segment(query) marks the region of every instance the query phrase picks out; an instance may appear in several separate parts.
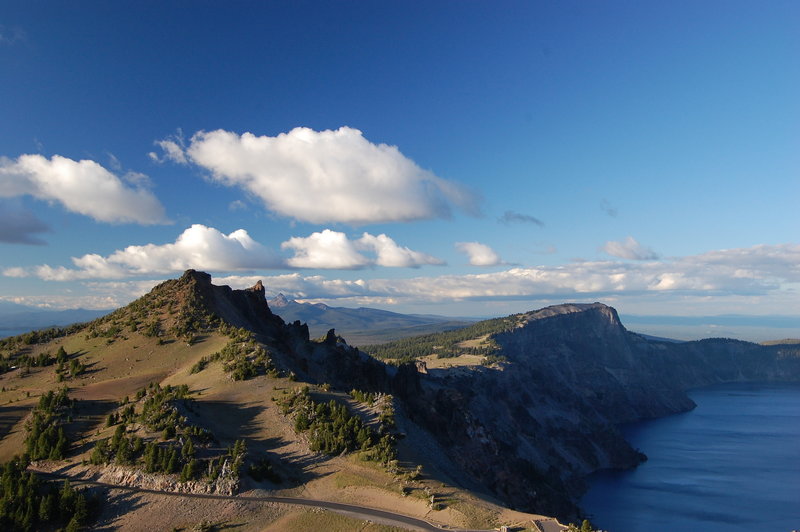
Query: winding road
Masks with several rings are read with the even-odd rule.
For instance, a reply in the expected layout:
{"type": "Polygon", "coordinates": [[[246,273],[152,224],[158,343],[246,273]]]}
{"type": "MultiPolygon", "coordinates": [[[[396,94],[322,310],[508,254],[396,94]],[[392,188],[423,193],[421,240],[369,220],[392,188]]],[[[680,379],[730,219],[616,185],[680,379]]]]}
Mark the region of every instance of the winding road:
{"type": "Polygon", "coordinates": [[[482,530],[459,529],[434,525],[425,520],[378,509],[349,504],[303,498],[272,496],[252,496],[182,493],[156,490],[105,483],[92,480],[77,476],[73,476],[60,473],[49,473],[36,470],[37,475],[47,478],[56,479],[66,479],[76,485],[84,484],[138,493],[144,493],[175,497],[230,500],[254,502],[264,502],[312,507],[325,509],[359,519],[372,521],[383,524],[414,530],[439,532],[443,531],[464,532],[486,532],[482,530]]]}

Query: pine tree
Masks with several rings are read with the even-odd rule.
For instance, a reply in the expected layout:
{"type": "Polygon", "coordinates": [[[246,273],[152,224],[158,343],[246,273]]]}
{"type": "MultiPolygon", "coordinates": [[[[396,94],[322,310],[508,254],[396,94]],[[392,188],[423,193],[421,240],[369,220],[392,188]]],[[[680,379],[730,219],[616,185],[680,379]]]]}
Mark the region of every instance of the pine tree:
{"type": "Polygon", "coordinates": [[[68,479],[65,479],[59,494],[59,509],[62,520],[66,520],[71,516],[74,503],[75,494],[70,484],[68,479]]]}
{"type": "Polygon", "coordinates": [[[63,347],[64,346],[60,346],[58,350],[56,355],[56,359],[57,363],[62,364],[66,363],[68,356],[66,352],[63,347]]]}
{"type": "Polygon", "coordinates": [[[173,448],[169,454],[169,458],[167,462],[166,473],[173,473],[177,472],[178,468],[178,459],[176,450],[173,448]]]}
{"type": "Polygon", "coordinates": [[[188,460],[194,458],[195,454],[195,451],[192,440],[191,438],[187,436],[186,441],[183,446],[181,453],[184,460],[188,460]]]}

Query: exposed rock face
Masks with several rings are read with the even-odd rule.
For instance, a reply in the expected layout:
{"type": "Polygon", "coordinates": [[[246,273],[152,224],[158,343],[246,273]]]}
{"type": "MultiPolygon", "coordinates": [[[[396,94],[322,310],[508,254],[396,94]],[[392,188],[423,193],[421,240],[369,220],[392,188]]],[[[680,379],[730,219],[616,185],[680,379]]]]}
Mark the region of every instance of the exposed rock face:
{"type": "Polygon", "coordinates": [[[266,301],[264,285],[259,280],[253,287],[241,290],[234,290],[227,286],[219,286],[211,284],[211,275],[193,270],[187,270],[177,282],[180,286],[189,291],[197,306],[204,308],[231,325],[245,328],[259,335],[263,341],[280,341],[286,338],[286,325],[281,318],[272,313],[266,301]]]}
{"type": "Polygon", "coordinates": [[[249,289],[249,290],[262,295],[263,296],[265,292],[265,289],[263,285],[261,280],[258,280],[254,286],[250,288],[249,289]]]}
{"type": "Polygon", "coordinates": [[[239,481],[235,478],[217,478],[214,482],[200,481],[190,481],[178,482],[178,475],[149,474],[140,470],[112,465],[101,468],[96,479],[106,483],[159,491],[165,491],[179,493],[233,495],[239,491],[239,481]]]}
{"type": "Polygon", "coordinates": [[[709,340],[679,344],[651,342],[625,330],[614,309],[601,304],[554,306],[524,315],[520,327],[494,337],[507,361],[499,368],[477,368],[469,372],[433,372],[419,377],[420,391],[403,395],[415,420],[432,432],[457,463],[475,479],[513,507],[573,519],[577,517],[576,498],[585,487],[585,475],[602,468],[632,468],[644,458],[623,439],[614,425],[689,410],[695,406],[685,393],[688,388],[726,381],[763,380],[800,380],[800,349],[788,347],[772,348],[730,340],[709,340]]]}
{"type": "Polygon", "coordinates": [[[695,406],[685,393],[688,388],[729,381],[800,380],[800,346],[764,346],[738,341],[717,339],[683,343],[649,341],[624,329],[614,309],[601,304],[559,305],[520,315],[517,328],[493,336],[507,362],[494,367],[478,367],[462,371],[450,371],[409,364],[393,368],[351,347],[331,329],[321,342],[310,341],[308,327],[298,321],[288,325],[269,309],[261,281],[246,291],[212,285],[209,274],[189,270],[177,282],[185,297],[230,324],[252,330],[286,368],[308,381],[331,384],[336,388],[388,392],[398,397],[409,420],[427,429],[469,479],[515,508],[575,520],[578,511],[575,501],[585,486],[585,476],[598,469],[635,467],[644,457],[627,443],[614,426],[618,424],[685,411],[695,406]]]}

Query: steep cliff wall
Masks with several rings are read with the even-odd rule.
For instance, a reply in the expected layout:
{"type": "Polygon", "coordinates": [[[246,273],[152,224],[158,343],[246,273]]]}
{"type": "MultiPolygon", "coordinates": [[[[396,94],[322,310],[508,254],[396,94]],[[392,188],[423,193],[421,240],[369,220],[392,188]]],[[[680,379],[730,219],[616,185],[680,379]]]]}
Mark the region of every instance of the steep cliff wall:
{"type": "Polygon", "coordinates": [[[645,458],[626,442],[614,426],[618,424],[685,411],[695,406],[685,393],[688,388],[726,381],[800,380],[800,350],[787,346],[766,347],[732,340],[709,340],[679,344],[649,341],[624,329],[614,309],[598,303],[582,305],[560,305],[525,314],[516,329],[493,336],[507,362],[492,368],[481,367],[459,372],[433,372],[420,378],[422,391],[406,398],[417,421],[433,433],[466,472],[510,504],[523,509],[575,518],[577,509],[573,503],[584,488],[586,475],[601,468],[631,468],[645,458]]]}

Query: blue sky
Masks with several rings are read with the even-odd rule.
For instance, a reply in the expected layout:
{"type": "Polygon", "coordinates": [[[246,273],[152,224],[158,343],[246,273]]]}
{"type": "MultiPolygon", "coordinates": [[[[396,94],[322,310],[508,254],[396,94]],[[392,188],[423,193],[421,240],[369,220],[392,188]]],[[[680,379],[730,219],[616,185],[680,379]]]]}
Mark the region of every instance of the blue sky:
{"type": "Polygon", "coordinates": [[[104,308],[120,306],[188,267],[210,271],[218,282],[241,288],[263,278],[269,292],[341,306],[371,306],[398,311],[480,316],[503,315],[565,301],[604,301],[628,316],[800,316],[800,214],[800,31],[800,3],[788,2],[77,2],[7,1],[0,10],[0,299],[36,306],[104,308]]]}

